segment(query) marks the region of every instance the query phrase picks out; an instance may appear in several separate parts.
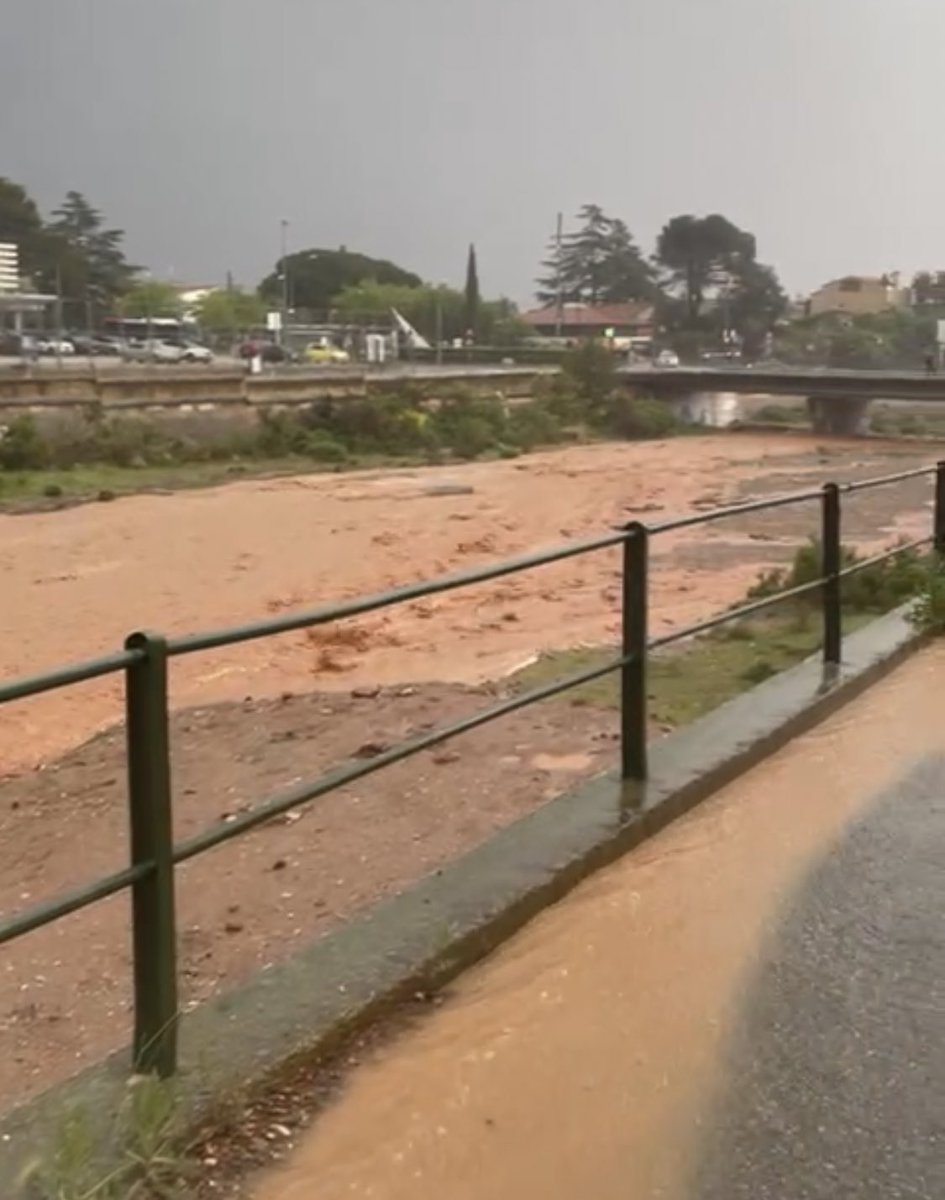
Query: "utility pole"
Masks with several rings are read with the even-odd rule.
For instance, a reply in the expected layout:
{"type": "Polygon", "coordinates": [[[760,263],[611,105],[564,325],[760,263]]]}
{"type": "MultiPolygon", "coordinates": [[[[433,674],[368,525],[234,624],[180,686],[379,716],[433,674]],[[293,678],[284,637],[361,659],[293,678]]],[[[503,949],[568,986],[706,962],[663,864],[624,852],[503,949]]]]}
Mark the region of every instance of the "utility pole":
{"type": "Polygon", "coordinates": [[[57,261],[56,272],[56,329],[55,333],[56,341],[56,356],[58,368],[62,367],[63,314],[61,267],[57,261]]]}
{"type": "Polygon", "coordinates": [[[555,255],[556,267],[556,319],[555,330],[557,339],[562,336],[563,316],[563,290],[562,265],[563,243],[563,216],[561,212],[557,214],[556,237],[556,251],[555,255]]]}
{"type": "Polygon", "coordinates": [[[287,234],[289,222],[283,218],[280,222],[281,238],[280,245],[281,253],[280,260],[282,279],[282,296],[280,330],[280,341],[282,345],[286,346],[286,341],[289,307],[289,271],[287,257],[287,234]]]}

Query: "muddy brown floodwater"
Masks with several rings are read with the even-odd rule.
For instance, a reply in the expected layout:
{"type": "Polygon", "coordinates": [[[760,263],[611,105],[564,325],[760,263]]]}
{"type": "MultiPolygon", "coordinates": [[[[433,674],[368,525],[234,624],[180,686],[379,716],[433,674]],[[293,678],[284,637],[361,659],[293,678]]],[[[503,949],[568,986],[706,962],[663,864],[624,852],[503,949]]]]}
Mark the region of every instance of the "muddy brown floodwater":
{"type": "MultiPolygon", "coordinates": [[[[809,437],[744,435],[682,438],[667,442],[571,447],[515,460],[444,468],[254,481],[165,496],[140,496],[58,512],[0,517],[0,678],[33,673],[120,647],[127,632],[144,628],[179,634],[348,598],[593,534],[636,517],[653,520],[763,491],[811,485],[830,473],[850,477],[930,459],[932,449],[834,443],[827,450],[809,437]]],[[[502,675],[543,649],[611,639],[619,628],[619,557],[606,551],[422,601],[359,620],[174,661],[171,677],[175,706],[277,695],[286,690],[349,689],[356,684],[437,680],[470,684],[502,675]]],[[[785,561],[816,519],[810,507],[766,522],[689,530],[661,540],[654,549],[652,618],[657,631],[693,621],[738,599],[761,568],[785,561]]],[[[46,762],[121,717],[121,680],[117,677],[10,705],[0,728],[0,775],[46,762]]],[[[909,494],[883,497],[884,510],[860,532],[871,543],[925,521],[926,493],[915,487],[909,494]]]]}
{"type": "Polygon", "coordinates": [[[456,985],[445,1005],[354,1072],[339,1102],[322,1114],[285,1165],[259,1180],[252,1200],[487,1200],[514,1196],[518,1200],[695,1200],[692,1178],[703,1129],[726,1082],[719,1053],[753,969],[795,886],[877,795],[915,760],[941,749],[940,696],[945,647],[935,645],[817,728],[760,765],[542,916],[456,985]]]}

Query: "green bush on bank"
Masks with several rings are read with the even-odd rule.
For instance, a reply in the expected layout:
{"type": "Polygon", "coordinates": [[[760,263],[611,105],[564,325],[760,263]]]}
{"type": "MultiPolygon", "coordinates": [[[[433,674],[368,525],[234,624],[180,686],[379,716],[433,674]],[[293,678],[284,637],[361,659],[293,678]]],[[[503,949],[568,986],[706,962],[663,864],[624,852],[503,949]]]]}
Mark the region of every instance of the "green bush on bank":
{"type": "Polygon", "coordinates": [[[549,403],[562,419],[579,425],[596,435],[631,440],[656,439],[668,437],[680,431],[680,424],[669,406],[652,398],[635,396],[619,385],[615,355],[600,343],[588,341],[570,350],[563,363],[562,372],[551,380],[548,386],[550,393],[549,403]]]}
{"type": "Polygon", "coordinates": [[[925,632],[940,636],[945,633],[945,562],[936,554],[930,558],[921,586],[910,614],[910,619],[914,627],[925,632]]]}
{"type": "MultiPolygon", "coordinates": [[[[842,605],[847,611],[858,613],[884,613],[922,594],[927,585],[935,561],[911,549],[863,569],[843,579],[841,586],[842,605]]],[[[763,572],[747,594],[748,601],[767,598],[792,589],[813,583],[822,577],[822,545],[818,539],[812,538],[796,552],[790,567],[763,572]]],[[[852,567],[865,560],[854,548],[844,545],[841,549],[841,569],[852,567]]],[[[814,590],[790,602],[802,608],[818,607],[821,603],[819,590],[814,590]]]]}
{"type": "Polygon", "coordinates": [[[651,399],[634,397],[618,387],[613,354],[592,342],[569,351],[562,374],[539,382],[532,400],[511,403],[465,384],[452,384],[432,399],[408,381],[369,398],[322,398],[296,410],[262,410],[254,428],[213,442],[174,435],[143,417],[108,417],[100,406],[90,406],[81,422],[45,434],[28,414],[16,418],[0,433],[0,471],[23,471],[103,465],[129,468],[239,459],[296,457],[338,466],[365,457],[392,457],[434,462],[452,458],[471,460],[486,455],[509,456],[581,437],[607,437],[633,440],[668,437],[679,430],[669,407],[651,399]]]}

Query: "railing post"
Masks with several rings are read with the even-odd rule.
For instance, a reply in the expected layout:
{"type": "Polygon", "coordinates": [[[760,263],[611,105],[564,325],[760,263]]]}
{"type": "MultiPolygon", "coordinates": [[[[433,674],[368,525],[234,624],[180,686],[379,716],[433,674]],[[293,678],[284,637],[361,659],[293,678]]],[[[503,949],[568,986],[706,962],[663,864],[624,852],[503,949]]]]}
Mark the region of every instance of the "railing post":
{"type": "Polygon", "coordinates": [[[841,567],[841,512],[840,489],[836,483],[828,483],[823,486],[822,499],[822,528],[821,532],[822,552],[821,572],[824,582],[822,589],[823,635],[823,660],[826,665],[840,665],[842,658],[842,623],[841,580],[839,574],[841,567]]]}
{"type": "Polygon", "coordinates": [[[647,753],[647,654],[648,632],[648,530],[639,522],[627,526],[627,536],[623,543],[622,604],[622,655],[626,661],[621,670],[621,763],[623,779],[643,781],[648,776],[647,753]]]}
{"type": "Polygon", "coordinates": [[[945,557],[945,461],[939,461],[936,466],[934,512],[933,543],[935,551],[941,556],[945,557]]]}
{"type": "Polygon", "coordinates": [[[142,653],[143,657],[126,669],[126,722],[129,816],[132,865],[146,865],[149,872],[132,886],[134,1001],[134,1065],[137,1072],[168,1077],[176,1070],[178,1005],[177,998],[175,906],[167,689],[167,645],[163,636],[137,632],[126,639],[125,649],[142,653]]]}

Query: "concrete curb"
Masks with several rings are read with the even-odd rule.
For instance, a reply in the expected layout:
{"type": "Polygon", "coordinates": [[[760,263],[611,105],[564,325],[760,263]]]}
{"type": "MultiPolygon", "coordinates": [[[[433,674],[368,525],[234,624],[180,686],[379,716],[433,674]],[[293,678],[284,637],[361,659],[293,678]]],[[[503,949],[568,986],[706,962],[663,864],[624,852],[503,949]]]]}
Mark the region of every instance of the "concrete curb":
{"type": "MultiPolygon", "coordinates": [[[[544,908],[558,900],[592,872],[620,857],[725,784],[811,727],[887,673],[923,641],[899,609],[846,638],[844,667],[826,677],[818,657],[776,676],[651,747],[651,779],[644,785],[622,785],[614,774],[603,775],[539,808],[452,864],[240,988],[182,1016],[180,1100],[184,1117],[200,1117],[217,1103],[263,1083],[295,1060],[325,1058],[351,1035],[417,993],[435,990],[490,952],[544,908]]],[[[0,1121],[0,1195],[11,1195],[16,1174],[71,1108],[79,1104],[90,1113],[114,1113],[131,1067],[124,1051],[16,1110],[0,1121]]]]}

